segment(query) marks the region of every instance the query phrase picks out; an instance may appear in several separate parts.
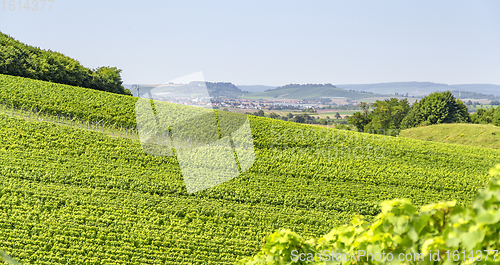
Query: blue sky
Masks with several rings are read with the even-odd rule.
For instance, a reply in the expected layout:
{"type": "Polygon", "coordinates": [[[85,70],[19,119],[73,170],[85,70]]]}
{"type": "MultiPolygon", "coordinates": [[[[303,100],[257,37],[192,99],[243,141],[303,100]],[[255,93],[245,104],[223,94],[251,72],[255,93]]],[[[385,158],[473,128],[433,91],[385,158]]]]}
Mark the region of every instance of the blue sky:
{"type": "Polygon", "coordinates": [[[8,10],[4,10],[0,2],[0,30],[27,44],[60,52],[78,60],[86,67],[115,66],[123,70],[122,76],[125,83],[161,83],[202,70],[207,81],[228,81],[238,84],[284,85],[290,83],[317,83],[350,84],[407,81],[427,81],[451,84],[470,83],[483,83],[500,84],[500,1],[304,1],[137,1],[55,0],[49,12],[47,3],[44,11],[8,10]]]}

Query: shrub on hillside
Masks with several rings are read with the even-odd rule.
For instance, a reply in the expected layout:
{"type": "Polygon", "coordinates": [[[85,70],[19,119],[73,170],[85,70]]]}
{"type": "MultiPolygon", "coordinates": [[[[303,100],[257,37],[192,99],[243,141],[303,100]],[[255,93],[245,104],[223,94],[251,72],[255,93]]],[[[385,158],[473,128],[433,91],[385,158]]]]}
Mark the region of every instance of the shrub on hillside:
{"type": "Polygon", "coordinates": [[[415,102],[412,106],[410,111],[406,117],[401,121],[401,128],[409,128],[418,126],[422,124],[428,125],[446,123],[457,123],[470,122],[470,117],[466,105],[460,100],[455,98],[451,92],[448,91],[444,92],[435,92],[423,98],[419,102],[415,102]]]}
{"type": "Polygon", "coordinates": [[[390,135],[395,136],[403,119],[408,113],[410,109],[410,106],[407,99],[398,100],[397,98],[382,100],[383,101],[378,100],[371,105],[362,101],[360,105],[362,112],[355,112],[352,116],[347,119],[349,123],[355,126],[358,130],[363,132],[390,135]]]}
{"type": "Polygon", "coordinates": [[[493,108],[480,108],[475,111],[477,112],[470,115],[471,121],[472,123],[479,124],[485,124],[494,123],[495,117],[495,109],[493,108]]]}

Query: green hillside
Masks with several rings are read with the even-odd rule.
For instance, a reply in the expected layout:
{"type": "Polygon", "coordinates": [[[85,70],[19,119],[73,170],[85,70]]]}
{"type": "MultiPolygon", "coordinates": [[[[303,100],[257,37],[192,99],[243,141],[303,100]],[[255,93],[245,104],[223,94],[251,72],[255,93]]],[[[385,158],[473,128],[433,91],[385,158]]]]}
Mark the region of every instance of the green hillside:
{"type": "MultiPolygon", "coordinates": [[[[500,161],[500,151],[482,148],[437,143],[335,130],[249,116],[256,153],[255,163],[247,172],[224,184],[193,194],[186,191],[176,157],[158,157],[145,155],[138,140],[115,138],[96,132],[90,132],[44,122],[29,121],[0,114],[0,192],[1,196],[0,235],[1,248],[26,264],[231,264],[241,257],[253,255],[261,246],[263,237],[280,228],[289,228],[306,237],[316,237],[327,233],[334,225],[347,223],[355,213],[365,215],[369,221],[381,211],[379,202],[395,198],[409,198],[418,206],[433,202],[456,199],[459,204],[468,204],[479,189],[489,180],[488,169],[500,161]]],[[[72,92],[73,87],[0,75],[0,98],[21,105],[39,104],[42,109],[57,113],[66,111],[85,119],[105,119],[134,126],[134,101],[129,97],[87,89],[84,96],[72,92]],[[48,97],[32,96],[44,90],[48,97]],[[114,107],[120,109],[115,117],[111,111],[114,107]]]]}
{"type": "Polygon", "coordinates": [[[274,89],[277,87],[275,86],[257,85],[237,85],[237,87],[243,91],[247,91],[253,93],[259,92],[263,92],[267,90],[274,89]]]}
{"type": "Polygon", "coordinates": [[[426,126],[402,130],[400,136],[407,138],[421,140],[454,144],[473,146],[497,149],[500,149],[500,127],[489,124],[440,124],[436,125],[426,126]]]}
{"type": "Polygon", "coordinates": [[[209,94],[211,97],[226,98],[239,98],[249,93],[247,91],[243,91],[230,82],[206,82],[206,86],[209,94]]]}
{"type": "Polygon", "coordinates": [[[283,86],[275,89],[264,92],[258,93],[252,93],[244,98],[259,99],[294,99],[298,100],[309,99],[315,99],[323,97],[343,97],[351,99],[357,99],[380,96],[381,95],[375,94],[358,92],[342,89],[330,84],[309,84],[305,85],[293,84],[283,86]]]}

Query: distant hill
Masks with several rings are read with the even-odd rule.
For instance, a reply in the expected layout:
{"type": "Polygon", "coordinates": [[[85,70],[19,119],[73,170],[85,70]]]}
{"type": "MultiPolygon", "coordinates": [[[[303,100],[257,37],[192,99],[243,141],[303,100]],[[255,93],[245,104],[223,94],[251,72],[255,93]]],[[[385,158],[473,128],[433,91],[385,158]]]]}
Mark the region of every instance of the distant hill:
{"type": "Polygon", "coordinates": [[[500,96],[500,85],[482,84],[466,84],[452,85],[429,82],[393,82],[391,83],[361,84],[343,84],[337,85],[339,88],[350,89],[357,91],[363,91],[375,93],[390,94],[398,93],[403,94],[407,93],[414,96],[424,96],[437,91],[445,91],[449,90],[452,91],[473,92],[487,95],[491,94],[495,96],[500,96]]]}
{"type": "Polygon", "coordinates": [[[453,89],[457,90],[461,89],[462,93],[463,91],[467,91],[485,94],[491,94],[496,96],[500,96],[500,85],[486,84],[460,84],[458,85],[452,85],[450,86],[454,88],[453,89]]]}
{"type": "MultiPolygon", "coordinates": [[[[248,93],[247,91],[243,91],[239,88],[233,84],[229,82],[205,82],[208,92],[211,97],[228,98],[239,98],[248,93]]],[[[160,84],[140,84],[140,94],[145,93],[149,90],[153,89],[160,84]]],[[[137,90],[133,86],[135,85],[129,84],[125,84],[124,87],[129,88],[134,96],[137,96],[137,90]]],[[[196,84],[200,82],[195,81],[190,83],[196,84]]]]}
{"type": "Polygon", "coordinates": [[[236,85],[237,87],[243,91],[247,91],[252,93],[256,93],[263,92],[269,90],[271,90],[277,88],[276,86],[257,85],[236,85]]]}
{"type": "Polygon", "coordinates": [[[229,82],[206,82],[207,89],[209,93],[209,95],[213,97],[228,98],[238,98],[242,97],[242,95],[250,93],[246,91],[243,91],[239,88],[233,84],[229,82]]]}
{"type": "Polygon", "coordinates": [[[474,92],[464,91],[453,90],[455,91],[450,91],[456,98],[465,99],[481,99],[496,100],[500,100],[500,96],[495,96],[491,94],[486,94],[474,92]]]}
{"type": "Polygon", "coordinates": [[[350,91],[345,89],[339,88],[331,84],[307,84],[303,85],[299,84],[290,84],[278,88],[259,93],[253,93],[246,97],[252,98],[269,99],[273,98],[278,99],[296,99],[300,100],[307,99],[313,99],[325,97],[329,97],[333,98],[336,97],[341,98],[358,99],[370,97],[383,96],[378,94],[368,93],[363,93],[354,91],[350,91]]]}

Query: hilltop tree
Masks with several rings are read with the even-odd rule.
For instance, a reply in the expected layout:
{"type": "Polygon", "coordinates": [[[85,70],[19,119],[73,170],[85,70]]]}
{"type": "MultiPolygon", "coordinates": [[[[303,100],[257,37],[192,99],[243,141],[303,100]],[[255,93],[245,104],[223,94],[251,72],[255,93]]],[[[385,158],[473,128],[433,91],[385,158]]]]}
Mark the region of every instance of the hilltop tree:
{"type": "MultiPolygon", "coordinates": [[[[338,113],[340,112],[336,112],[335,117],[336,119],[340,119],[341,117],[342,116],[338,113]]],[[[327,118],[329,118],[328,116],[327,118]]]]}
{"type": "Polygon", "coordinates": [[[409,128],[421,125],[427,125],[445,123],[453,123],[470,122],[470,117],[466,105],[458,99],[457,100],[449,90],[445,92],[435,92],[425,97],[419,102],[414,103],[409,113],[403,120],[401,124],[401,128],[409,128]]]}

